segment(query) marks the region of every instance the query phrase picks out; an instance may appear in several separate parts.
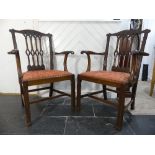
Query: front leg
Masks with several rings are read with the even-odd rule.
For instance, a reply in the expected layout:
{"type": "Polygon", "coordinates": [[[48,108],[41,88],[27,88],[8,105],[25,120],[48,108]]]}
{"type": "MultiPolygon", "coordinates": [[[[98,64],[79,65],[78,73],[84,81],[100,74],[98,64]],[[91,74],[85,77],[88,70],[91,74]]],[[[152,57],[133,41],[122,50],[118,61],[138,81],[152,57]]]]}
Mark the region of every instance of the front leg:
{"type": "Polygon", "coordinates": [[[25,111],[25,117],[26,125],[28,128],[31,124],[31,118],[30,105],[29,100],[28,89],[28,85],[25,81],[23,84],[23,90],[24,88],[23,92],[24,90],[23,94],[24,98],[24,103],[25,107],[24,105],[25,111]]]}

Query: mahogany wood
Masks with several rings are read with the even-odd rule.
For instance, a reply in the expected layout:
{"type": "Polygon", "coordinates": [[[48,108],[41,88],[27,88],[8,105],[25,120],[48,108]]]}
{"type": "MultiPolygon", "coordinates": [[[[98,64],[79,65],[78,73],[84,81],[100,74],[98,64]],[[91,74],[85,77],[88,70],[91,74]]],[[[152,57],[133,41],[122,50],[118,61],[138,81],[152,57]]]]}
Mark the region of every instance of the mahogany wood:
{"type": "MultiPolygon", "coordinates": [[[[53,56],[54,55],[52,43],[52,34],[46,34],[38,31],[32,30],[18,30],[10,29],[12,36],[13,43],[14,49],[11,51],[7,53],[15,55],[17,67],[18,77],[20,88],[22,103],[25,109],[25,117],[26,125],[29,126],[31,125],[31,119],[30,104],[35,103],[49,99],[55,98],[63,96],[70,96],[71,98],[71,106],[72,110],[75,110],[75,79],[74,75],[70,73],[68,76],[65,76],[61,75],[58,77],[54,77],[46,79],[37,79],[34,81],[23,81],[23,74],[21,66],[21,61],[19,51],[17,45],[17,40],[16,36],[17,34],[23,36],[25,43],[26,46],[25,53],[26,54],[28,63],[27,68],[28,72],[31,71],[42,70],[46,70],[45,65],[45,59],[44,61],[45,52],[43,48],[43,42],[46,38],[49,43],[49,59],[50,64],[49,68],[52,70],[54,69],[53,56]],[[67,80],[71,81],[71,94],[70,94],[54,89],[53,86],[55,82],[64,81],[65,81],[67,80]],[[45,89],[49,89],[49,97],[40,99],[41,100],[35,101],[29,101],[29,92],[37,91],[42,90],[47,90],[45,89]],[[49,87],[39,88],[29,90],[28,87],[31,86],[42,84],[48,84],[49,82],[50,86],[49,87]],[[61,94],[53,97],[53,91],[54,91],[61,94]]],[[[57,55],[64,55],[64,71],[68,71],[67,68],[67,59],[69,54],[74,54],[74,52],[72,51],[64,51],[60,53],[54,53],[57,55]]]]}
{"type": "Polygon", "coordinates": [[[89,76],[90,77],[82,75],[84,74],[79,74],[77,80],[77,109],[80,110],[80,101],[82,97],[86,97],[87,96],[97,100],[111,105],[115,107],[117,107],[117,111],[118,111],[116,123],[116,128],[120,130],[122,128],[123,122],[123,116],[125,111],[129,105],[131,105],[131,109],[134,109],[137,86],[139,75],[142,59],[143,56],[148,56],[149,54],[145,52],[144,51],[145,46],[148,34],[151,31],[147,29],[145,30],[134,30],[130,29],[132,30],[125,30],[115,33],[111,34],[111,33],[107,34],[107,38],[106,47],[105,51],[101,53],[97,53],[92,51],[81,51],[81,54],[86,54],[88,59],[88,64],[86,72],[91,72],[91,55],[101,55],[104,57],[103,68],[106,72],[107,66],[107,59],[109,52],[113,51],[109,51],[110,41],[111,38],[116,38],[116,43],[114,51],[113,65],[112,66],[111,71],[120,72],[125,72],[129,74],[130,76],[130,80],[129,80],[125,83],[119,84],[116,82],[112,82],[108,80],[104,81],[103,80],[99,78],[95,79],[89,76]],[[89,93],[82,95],[81,94],[81,84],[83,80],[95,83],[102,84],[102,86],[103,90],[89,93]],[[110,102],[112,101],[107,98],[107,90],[110,91],[117,93],[117,98],[118,104],[110,102]],[[135,46],[134,41],[134,39],[138,37],[136,36],[141,36],[141,41],[139,41],[139,44],[135,46]],[[104,99],[94,96],[93,95],[97,94],[103,92],[104,99]],[[131,99],[128,104],[127,103],[125,107],[125,98],[128,98],[126,97],[131,98],[131,99]],[[105,86],[110,86],[115,88],[116,90],[110,89],[112,88],[108,88],[105,86]]]}

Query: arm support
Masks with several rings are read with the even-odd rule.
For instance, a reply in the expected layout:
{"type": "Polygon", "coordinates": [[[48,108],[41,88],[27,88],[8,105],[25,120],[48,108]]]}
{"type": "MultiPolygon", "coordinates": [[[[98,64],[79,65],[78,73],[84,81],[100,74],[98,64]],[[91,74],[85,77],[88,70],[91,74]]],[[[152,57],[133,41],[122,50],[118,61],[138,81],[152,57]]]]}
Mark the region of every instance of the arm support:
{"type": "Polygon", "coordinates": [[[133,81],[137,81],[139,77],[139,74],[141,66],[142,57],[145,56],[149,56],[149,53],[138,51],[133,51],[131,52],[132,58],[132,63],[131,72],[131,76],[133,80],[133,81]]]}
{"type": "Polygon", "coordinates": [[[12,54],[14,54],[16,58],[16,62],[18,75],[19,81],[21,80],[22,76],[21,64],[20,60],[19,51],[16,49],[14,49],[9,52],[7,53],[11,55],[12,54]]]}
{"type": "Polygon", "coordinates": [[[72,51],[64,51],[59,53],[55,52],[55,55],[64,55],[64,64],[63,62],[64,67],[64,71],[68,71],[67,66],[67,59],[69,54],[74,54],[74,52],[72,51]]]}
{"type": "Polygon", "coordinates": [[[10,54],[15,54],[15,55],[19,53],[20,52],[16,49],[14,49],[9,52],[7,53],[10,54]]]}
{"type": "Polygon", "coordinates": [[[90,71],[91,69],[91,60],[90,55],[105,55],[105,53],[104,52],[100,53],[98,53],[91,51],[81,51],[81,54],[86,54],[87,55],[88,63],[87,70],[85,71],[90,71]]]}

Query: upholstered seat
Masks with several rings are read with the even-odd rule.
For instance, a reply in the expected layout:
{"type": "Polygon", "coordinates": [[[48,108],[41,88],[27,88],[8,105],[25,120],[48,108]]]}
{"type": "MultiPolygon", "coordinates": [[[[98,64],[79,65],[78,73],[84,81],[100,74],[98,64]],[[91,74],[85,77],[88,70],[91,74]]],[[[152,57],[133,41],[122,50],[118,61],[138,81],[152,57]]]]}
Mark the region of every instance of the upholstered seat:
{"type": "Polygon", "coordinates": [[[88,81],[94,80],[100,82],[98,83],[103,82],[109,83],[109,85],[115,86],[113,85],[117,85],[121,84],[120,85],[128,83],[130,79],[130,75],[131,74],[122,72],[106,71],[92,71],[88,72],[85,72],[80,74],[80,79],[88,81]]]}
{"type": "Polygon", "coordinates": [[[30,82],[28,81],[42,80],[54,78],[68,77],[70,78],[72,74],[66,71],[52,70],[40,70],[36,71],[28,71],[23,73],[23,81],[27,81],[30,82]]]}

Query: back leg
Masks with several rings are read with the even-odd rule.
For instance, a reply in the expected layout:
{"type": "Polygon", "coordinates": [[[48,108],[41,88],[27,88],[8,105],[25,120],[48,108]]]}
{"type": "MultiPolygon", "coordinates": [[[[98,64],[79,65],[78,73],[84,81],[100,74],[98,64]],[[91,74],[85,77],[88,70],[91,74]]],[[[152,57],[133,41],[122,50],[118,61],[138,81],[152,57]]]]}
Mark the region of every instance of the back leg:
{"type": "Polygon", "coordinates": [[[79,77],[78,75],[77,80],[77,111],[80,111],[81,103],[81,82],[82,82],[80,78],[79,77]]]}
{"type": "Polygon", "coordinates": [[[132,95],[131,99],[133,100],[131,104],[131,110],[134,110],[135,108],[135,99],[137,87],[137,83],[133,85],[135,86],[132,87],[132,95]]]}
{"type": "Polygon", "coordinates": [[[53,93],[53,83],[51,83],[50,86],[49,93],[49,97],[52,97],[53,93]]]}
{"type": "Polygon", "coordinates": [[[107,95],[106,86],[104,85],[102,85],[103,91],[103,95],[105,100],[107,100],[107,95]]]}

